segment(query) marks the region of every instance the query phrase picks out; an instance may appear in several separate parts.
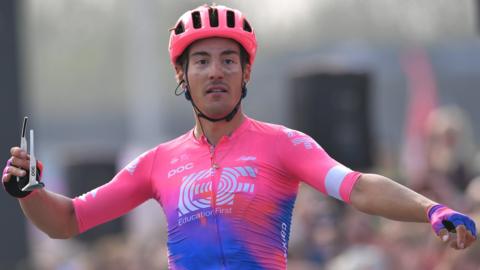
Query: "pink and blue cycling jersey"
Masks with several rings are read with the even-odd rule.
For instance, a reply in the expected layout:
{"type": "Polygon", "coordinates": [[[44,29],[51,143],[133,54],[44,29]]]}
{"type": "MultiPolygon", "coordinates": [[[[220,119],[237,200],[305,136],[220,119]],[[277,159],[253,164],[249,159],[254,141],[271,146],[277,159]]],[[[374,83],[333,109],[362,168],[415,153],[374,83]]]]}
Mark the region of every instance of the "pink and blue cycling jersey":
{"type": "Polygon", "coordinates": [[[334,160],[310,137],[300,132],[281,126],[257,121],[247,117],[231,135],[222,137],[215,147],[211,146],[203,136],[197,140],[193,134],[193,130],[171,141],[161,144],[138,157],[117,174],[109,183],[74,199],[74,206],[80,233],[124,214],[149,199],[155,199],[162,207],[168,223],[168,252],[170,269],[286,269],[288,244],[292,213],[300,182],[304,182],[323,193],[349,203],[350,193],[360,173],[351,170],[334,160]]]}

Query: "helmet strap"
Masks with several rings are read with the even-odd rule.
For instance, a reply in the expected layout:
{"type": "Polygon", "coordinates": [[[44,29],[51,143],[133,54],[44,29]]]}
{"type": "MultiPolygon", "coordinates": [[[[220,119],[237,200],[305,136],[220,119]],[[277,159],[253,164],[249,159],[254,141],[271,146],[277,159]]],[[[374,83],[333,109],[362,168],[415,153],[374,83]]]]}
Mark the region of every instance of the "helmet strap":
{"type": "Polygon", "coordinates": [[[193,99],[190,100],[193,107],[196,113],[197,117],[200,117],[205,119],[211,122],[215,122],[222,121],[224,120],[228,122],[232,120],[238,111],[241,103],[242,98],[241,97],[231,112],[225,116],[220,118],[213,118],[209,117],[202,112],[196,105],[193,100],[193,99]]]}

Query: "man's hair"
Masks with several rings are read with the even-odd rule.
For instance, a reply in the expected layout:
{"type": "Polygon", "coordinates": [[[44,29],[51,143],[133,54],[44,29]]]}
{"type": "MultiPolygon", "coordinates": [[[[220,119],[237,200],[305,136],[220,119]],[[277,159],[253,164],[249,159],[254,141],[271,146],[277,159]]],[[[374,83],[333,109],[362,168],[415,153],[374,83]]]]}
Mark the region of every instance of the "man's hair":
{"type": "MultiPolygon", "coordinates": [[[[242,45],[235,41],[238,45],[240,50],[240,63],[243,71],[245,69],[246,65],[246,64],[250,64],[249,57],[248,53],[246,51],[242,45]]],[[[189,45],[184,51],[180,57],[178,57],[176,63],[182,67],[185,71],[186,64],[188,63],[188,58],[189,52],[191,45],[189,45]]]]}

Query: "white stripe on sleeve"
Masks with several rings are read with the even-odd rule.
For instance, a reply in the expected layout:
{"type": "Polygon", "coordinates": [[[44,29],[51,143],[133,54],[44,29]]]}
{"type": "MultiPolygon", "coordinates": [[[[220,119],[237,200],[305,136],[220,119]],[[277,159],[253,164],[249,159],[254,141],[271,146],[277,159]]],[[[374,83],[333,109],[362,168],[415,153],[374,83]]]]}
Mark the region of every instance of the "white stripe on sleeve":
{"type": "Polygon", "coordinates": [[[325,183],[327,194],[338,199],[343,201],[343,200],[340,195],[340,188],[345,176],[349,173],[353,171],[342,165],[336,165],[329,170],[326,176],[325,183]]]}

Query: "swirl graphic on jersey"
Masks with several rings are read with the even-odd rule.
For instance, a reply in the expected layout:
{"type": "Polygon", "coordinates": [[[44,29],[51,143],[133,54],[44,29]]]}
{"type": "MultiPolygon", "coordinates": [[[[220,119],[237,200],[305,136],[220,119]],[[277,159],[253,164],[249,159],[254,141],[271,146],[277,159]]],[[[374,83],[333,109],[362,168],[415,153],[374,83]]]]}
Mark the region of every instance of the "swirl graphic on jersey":
{"type": "MultiPolygon", "coordinates": [[[[210,169],[197,172],[184,177],[183,182],[180,188],[178,206],[179,216],[182,216],[196,210],[212,207],[212,186],[211,175],[214,169],[210,169]]],[[[248,166],[243,167],[223,168],[220,176],[220,180],[218,184],[217,192],[216,205],[220,206],[225,205],[233,205],[235,192],[245,192],[252,193],[254,192],[255,184],[250,182],[251,178],[256,178],[257,173],[255,168],[248,166]],[[238,181],[241,179],[245,181],[238,181]]]]}

